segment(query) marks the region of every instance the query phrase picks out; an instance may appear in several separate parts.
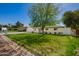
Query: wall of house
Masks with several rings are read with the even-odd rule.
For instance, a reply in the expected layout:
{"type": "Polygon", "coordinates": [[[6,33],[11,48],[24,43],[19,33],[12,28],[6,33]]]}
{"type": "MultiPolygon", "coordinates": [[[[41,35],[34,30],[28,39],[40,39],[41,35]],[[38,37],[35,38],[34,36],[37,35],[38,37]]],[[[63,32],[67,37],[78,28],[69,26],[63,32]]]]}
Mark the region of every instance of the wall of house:
{"type": "Polygon", "coordinates": [[[71,34],[71,29],[69,28],[61,28],[63,27],[55,29],[53,28],[48,28],[48,30],[45,30],[45,32],[55,34],[71,34]]]}
{"type": "MultiPolygon", "coordinates": [[[[45,27],[44,32],[54,34],[66,34],[71,35],[72,33],[71,28],[70,28],[66,27],[68,28],[62,27],[57,27],[57,29],[56,29],[53,27],[48,28],[50,27],[46,28],[45,27]]],[[[34,32],[39,33],[40,31],[41,33],[40,28],[33,28],[29,27],[28,29],[27,27],[27,32],[34,32]]]]}
{"type": "Polygon", "coordinates": [[[48,28],[48,30],[45,30],[45,32],[54,34],[58,34],[59,32],[63,32],[63,28],[55,28],[57,29],[53,28],[48,28]]]}
{"type": "Polygon", "coordinates": [[[35,30],[33,28],[29,27],[27,28],[27,32],[33,32],[35,30]]]}
{"type": "Polygon", "coordinates": [[[72,32],[71,28],[67,28],[69,27],[65,28],[64,29],[63,34],[66,34],[71,35],[72,33],[72,32]]]}
{"type": "Polygon", "coordinates": [[[71,29],[72,32],[71,33],[72,35],[76,35],[76,30],[75,29],[71,29]]]}
{"type": "Polygon", "coordinates": [[[33,28],[34,31],[33,32],[39,33],[39,28],[33,28]]]}

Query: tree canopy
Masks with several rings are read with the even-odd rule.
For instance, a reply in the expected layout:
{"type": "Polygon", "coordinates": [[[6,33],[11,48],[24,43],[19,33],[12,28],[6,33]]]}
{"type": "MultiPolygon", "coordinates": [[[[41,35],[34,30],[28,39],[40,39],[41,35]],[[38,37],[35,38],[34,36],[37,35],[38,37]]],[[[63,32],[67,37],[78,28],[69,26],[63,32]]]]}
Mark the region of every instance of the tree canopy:
{"type": "Polygon", "coordinates": [[[68,27],[75,28],[73,29],[78,29],[79,27],[79,10],[74,10],[76,11],[69,11],[65,12],[62,19],[64,24],[68,27]]]}
{"type": "Polygon", "coordinates": [[[31,19],[31,24],[30,22],[31,26],[36,27],[41,27],[42,30],[44,30],[45,26],[55,25],[56,23],[56,19],[55,21],[56,16],[58,13],[58,6],[55,4],[45,3],[47,4],[42,3],[44,4],[40,3],[42,4],[33,4],[31,8],[29,10],[29,15],[31,19]]]}
{"type": "Polygon", "coordinates": [[[22,27],[25,25],[20,22],[18,21],[17,20],[16,25],[17,28],[22,27]]]}

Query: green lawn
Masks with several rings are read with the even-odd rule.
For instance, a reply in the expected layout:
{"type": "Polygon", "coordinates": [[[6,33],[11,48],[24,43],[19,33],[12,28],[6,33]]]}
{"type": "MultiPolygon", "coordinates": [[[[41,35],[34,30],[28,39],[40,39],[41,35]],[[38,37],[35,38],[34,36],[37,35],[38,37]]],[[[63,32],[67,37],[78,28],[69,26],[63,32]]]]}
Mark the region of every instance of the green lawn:
{"type": "Polygon", "coordinates": [[[22,46],[35,55],[40,55],[44,56],[42,55],[53,56],[58,56],[56,55],[61,56],[66,56],[64,55],[68,56],[79,55],[77,54],[79,53],[74,50],[79,49],[79,38],[74,37],[70,36],[63,36],[53,35],[49,35],[45,34],[47,35],[35,34],[17,34],[15,35],[7,35],[10,39],[11,37],[11,40],[15,41],[17,43],[22,46]]]}

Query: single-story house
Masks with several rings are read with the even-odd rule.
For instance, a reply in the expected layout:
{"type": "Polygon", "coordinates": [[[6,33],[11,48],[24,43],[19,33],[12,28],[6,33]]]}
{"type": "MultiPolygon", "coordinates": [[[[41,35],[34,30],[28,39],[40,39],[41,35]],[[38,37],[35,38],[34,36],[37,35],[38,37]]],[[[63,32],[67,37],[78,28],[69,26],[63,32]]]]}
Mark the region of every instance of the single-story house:
{"type": "MultiPolygon", "coordinates": [[[[50,34],[48,33],[55,34],[61,34],[72,35],[76,35],[76,33],[74,29],[73,31],[70,27],[60,26],[47,26],[46,28],[45,26],[44,32],[50,34]]],[[[38,33],[42,32],[40,27],[27,27],[27,32],[34,32],[38,33]]]]}
{"type": "Polygon", "coordinates": [[[23,32],[23,31],[26,32],[27,31],[27,27],[21,27],[17,28],[18,31],[23,32]]]}

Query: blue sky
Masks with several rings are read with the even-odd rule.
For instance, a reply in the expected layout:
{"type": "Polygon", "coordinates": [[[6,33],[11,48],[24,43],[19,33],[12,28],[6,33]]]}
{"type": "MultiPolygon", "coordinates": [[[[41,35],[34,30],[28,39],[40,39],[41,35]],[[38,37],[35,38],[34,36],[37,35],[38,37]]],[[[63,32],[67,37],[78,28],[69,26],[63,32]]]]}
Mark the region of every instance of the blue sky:
{"type": "MultiPolygon", "coordinates": [[[[28,26],[29,22],[30,24],[30,19],[28,15],[28,7],[29,9],[32,5],[33,4],[25,3],[26,4],[19,3],[15,4],[17,3],[12,4],[12,3],[7,4],[9,3],[4,4],[6,3],[2,4],[0,2],[0,24],[8,24],[9,23],[14,24],[18,21],[19,21],[25,24],[25,26],[28,26]]],[[[61,18],[64,12],[71,10],[78,10],[79,8],[79,4],[77,3],[71,3],[73,4],[69,3],[63,3],[62,5],[61,3],[60,9],[61,7],[61,12],[58,16],[58,19],[62,19],[61,18]]],[[[61,23],[61,25],[62,25],[62,24],[61,23]]]]}

